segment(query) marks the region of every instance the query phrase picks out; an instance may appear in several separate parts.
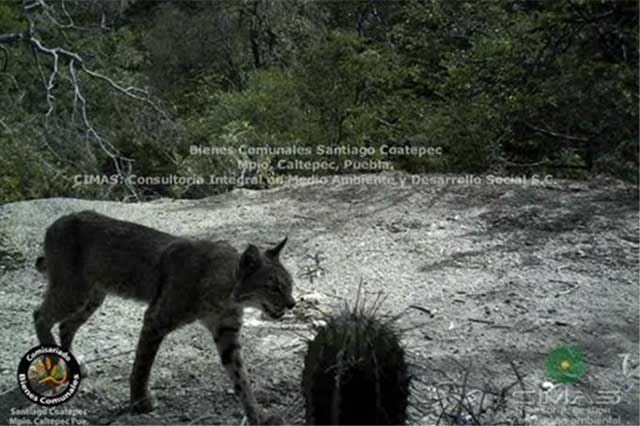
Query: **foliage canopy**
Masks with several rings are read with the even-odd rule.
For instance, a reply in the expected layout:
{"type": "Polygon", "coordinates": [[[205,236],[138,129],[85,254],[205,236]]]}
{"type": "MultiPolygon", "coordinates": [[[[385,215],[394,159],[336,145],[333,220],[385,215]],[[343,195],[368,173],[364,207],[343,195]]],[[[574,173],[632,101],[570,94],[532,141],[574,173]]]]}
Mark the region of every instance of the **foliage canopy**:
{"type": "Polygon", "coordinates": [[[273,145],[429,146],[442,148],[442,156],[392,156],[394,167],[416,173],[449,172],[552,173],[557,176],[587,177],[592,173],[609,173],[638,183],[638,3],[634,1],[560,0],[556,1],[500,0],[473,2],[439,0],[312,2],[301,0],[267,0],[191,2],[101,1],[91,2],[49,1],[31,9],[21,1],[0,2],[0,169],[0,201],[59,195],[108,198],[197,197],[220,191],[221,187],[137,184],[128,186],[78,185],[73,176],[91,174],[129,176],[239,174],[238,160],[253,160],[272,167],[278,159],[271,156],[212,157],[190,155],[190,146],[273,145]],[[35,48],[31,36],[49,48],[59,47],[82,56],[74,76],[71,57],[61,56],[58,73],[48,99],[46,89],[54,64],[53,56],[35,48]],[[144,88],[155,103],[141,102],[82,70],[81,65],[110,78],[122,87],[144,88]],[[85,111],[79,103],[78,88],[86,101],[85,111]]]}

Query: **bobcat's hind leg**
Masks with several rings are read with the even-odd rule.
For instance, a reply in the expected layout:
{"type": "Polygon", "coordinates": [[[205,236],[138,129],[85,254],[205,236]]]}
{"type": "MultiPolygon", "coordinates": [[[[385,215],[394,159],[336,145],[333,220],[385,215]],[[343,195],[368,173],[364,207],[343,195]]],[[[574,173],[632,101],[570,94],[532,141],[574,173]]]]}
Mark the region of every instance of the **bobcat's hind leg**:
{"type": "MultiPolygon", "coordinates": [[[[51,330],[55,324],[81,310],[89,299],[91,289],[84,280],[80,278],[79,267],[74,256],[53,256],[47,253],[46,260],[37,261],[42,270],[47,272],[48,282],[43,301],[39,307],[33,313],[34,325],[38,339],[41,345],[48,345],[57,344],[51,330]]],[[[45,251],[47,251],[47,241],[45,241],[45,251]]]]}
{"type": "Polygon", "coordinates": [[[59,326],[59,333],[61,345],[65,350],[71,351],[74,338],[78,330],[93,314],[102,304],[107,294],[98,290],[94,290],[89,297],[87,301],[82,308],[64,319],[59,326]]]}
{"type": "MultiPolygon", "coordinates": [[[[74,338],[79,329],[93,314],[102,304],[107,294],[98,290],[94,290],[89,297],[88,301],[77,311],[63,319],[59,326],[60,346],[67,351],[71,351],[74,338]]],[[[89,376],[89,371],[82,358],[76,354],[74,354],[80,366],[80,370],[83,377],[89,376]]]]}
{"type": "Polygon", "coordinates": [[[83,290],[83,284],[75,285],[70,282],[65,284],[74,289],[74,294],[67,294],[64,290],[64,286],[53,286],[49,284],[42,304],[34,310],[33,315],[35,329],[39,341],[41,345],[55,345],[56,341],[51,330],[55,324],[74,314],[76,312],[82,309],[86,302],[89,294],[83,290]]]}

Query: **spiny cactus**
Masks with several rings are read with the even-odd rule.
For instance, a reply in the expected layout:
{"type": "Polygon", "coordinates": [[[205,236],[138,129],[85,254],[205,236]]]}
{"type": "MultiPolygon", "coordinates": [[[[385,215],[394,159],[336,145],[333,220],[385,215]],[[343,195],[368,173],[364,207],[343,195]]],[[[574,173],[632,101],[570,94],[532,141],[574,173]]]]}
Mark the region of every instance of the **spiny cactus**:
{"type": "Polygon", "coordinates": [[[406,412],[409,389],[409,380],[405,358],[399,335],[393,325],[393,319],[378,315],[375,303],[371,308],[357,307],[353,309],[347,308],[337,315],[327,317],[327,324],[320,328],[315,338],[309,342],[305,359],[302,384],[305,401],[307,424],[405,424],[406,412]]]}

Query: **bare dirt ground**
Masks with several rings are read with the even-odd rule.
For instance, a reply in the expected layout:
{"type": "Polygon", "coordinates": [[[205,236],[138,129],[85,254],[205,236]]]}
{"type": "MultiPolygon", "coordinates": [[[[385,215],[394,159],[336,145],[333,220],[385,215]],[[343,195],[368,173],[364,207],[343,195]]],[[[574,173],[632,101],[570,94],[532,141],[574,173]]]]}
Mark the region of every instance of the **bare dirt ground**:
{"type": "MultiPolygon", "coordinates": [[[[249,242],[266,245],[290,235],[282,258],[296,280],[297,307],[278,322],[264,320],[258,312],[249,312],[243,332],[244,353],[258,400],[267,409],[279,412],[290,423],[304,422],[304,408],[299,391],[306,338],[311,337],[320,311],[332,311],[353,298],[361,281],[368,298],[381,291],[387,296],[383,308],[391,314],[406,311],[396,324],[405,331],[404,340],[414,376],[410,423],[639,424],[639,263],[638,190],[604,178],[588,182],[558,180],[543,186],[441,183],[429,185],[331,183],[288,185],[265,191],[240,190],[201,200],[166,200],[137,204],[64,199],[45,199],[0,206],[0,352],[0,423],[8,423],[13,409],[29,407],[17,389],[15,373],[20,356],[37,343],[30,315],[41,299],[46,282],[33,268],[47,226],[62,214],[87,209],[152,226],[168,232],[202,238],[227,239],[240,250],[249,242]],[[544,374],[545,356],[559,344],[571,344],[582,353],[587,365],[584,376],[573,384],[552,384],[544,374]],[[464,394],[463,406],[456,402],[464,394]]],[[[80,420],[102,424],[240,424],[243,414],[219,363],[212,339],[200,325],[180,329],[164,341],[152,373],[151,389],[158,406],[150,415],[132,415],[127,409],[128,377],[145,306],[111,297],[77,335],[74,352],[86,360],[90,371],[76,396],[63,407],[84,410],[80,420]]]]}

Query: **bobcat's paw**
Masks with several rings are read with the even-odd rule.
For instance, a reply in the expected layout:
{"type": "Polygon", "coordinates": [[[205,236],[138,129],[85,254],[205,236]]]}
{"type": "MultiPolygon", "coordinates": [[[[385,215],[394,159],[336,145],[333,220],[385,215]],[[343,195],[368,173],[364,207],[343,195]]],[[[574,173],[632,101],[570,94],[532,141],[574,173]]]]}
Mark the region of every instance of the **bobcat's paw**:
{"type": "Polygon", "coordinates": [[[144,396],[139,398],[131,398],[131,408],[134,413],[142,414],[151,412],[154,407],[153,399],[149,396],[144,396]]]}
{"type": "Polygon", "coordinates": [[[90,373],[90,372],[84,359],[84,357],[80,356],[76,356],[76,359],[78,363],[80,370],[81,377],[84,378],[89,377],[90,373]]]}

